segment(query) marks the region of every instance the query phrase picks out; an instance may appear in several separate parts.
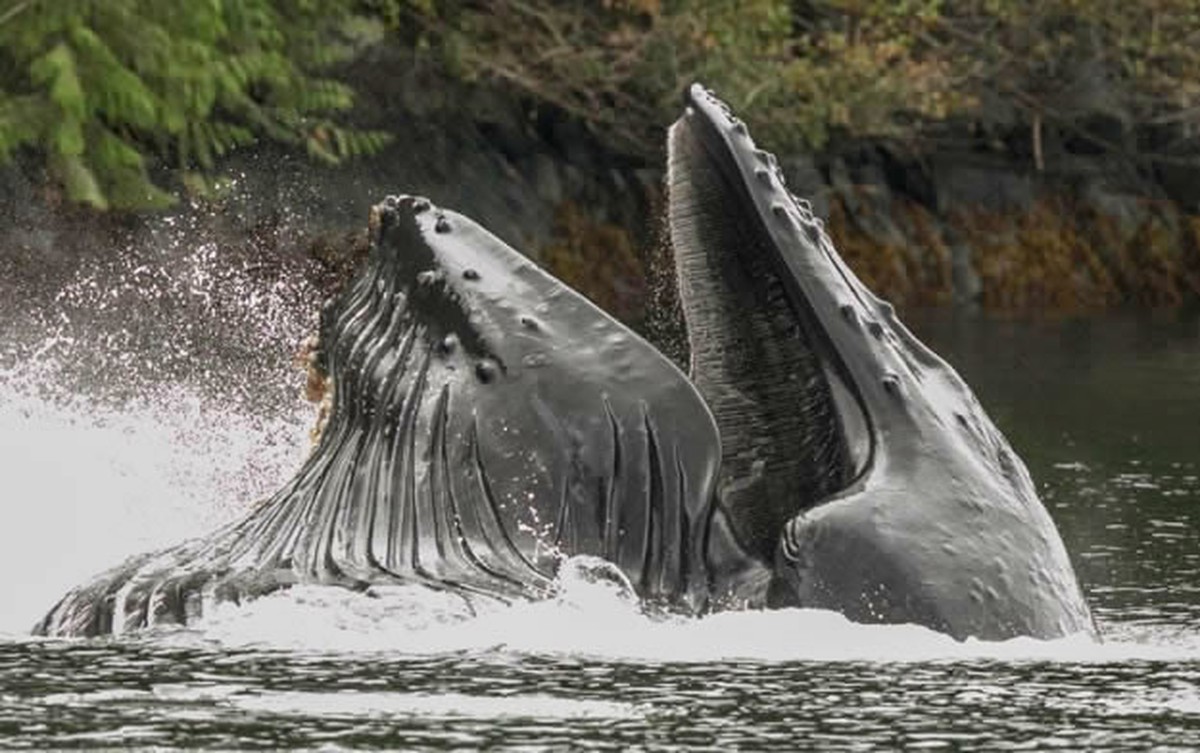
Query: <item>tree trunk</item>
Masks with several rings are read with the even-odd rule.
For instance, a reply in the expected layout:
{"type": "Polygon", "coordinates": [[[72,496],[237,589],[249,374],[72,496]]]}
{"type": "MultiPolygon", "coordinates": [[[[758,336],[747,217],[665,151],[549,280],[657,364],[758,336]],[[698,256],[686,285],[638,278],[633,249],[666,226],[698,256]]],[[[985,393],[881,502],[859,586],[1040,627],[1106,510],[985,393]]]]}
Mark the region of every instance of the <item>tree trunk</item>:
{"type": "Polygon", "coordinates": [[[1031,132],[1033,153],[1035,168],[1038,173],[1044,172],[1044,160],[1042,138],[1042,132],[1043,126],[1041,113],[1035,111],[1032,117],[1031,132]]]}

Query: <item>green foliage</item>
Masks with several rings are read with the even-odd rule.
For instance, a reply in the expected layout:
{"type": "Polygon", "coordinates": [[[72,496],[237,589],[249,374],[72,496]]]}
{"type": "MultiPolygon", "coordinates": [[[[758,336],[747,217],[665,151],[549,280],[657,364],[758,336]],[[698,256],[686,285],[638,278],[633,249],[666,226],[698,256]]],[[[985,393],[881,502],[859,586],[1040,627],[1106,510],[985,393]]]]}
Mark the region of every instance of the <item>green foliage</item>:
{"type": "Polygon", "coordinates": [[[1151,162],[1194,158],[1198,146],[1196,125],[1200,124],[1200,5],[1194,0],[1146,0],[1132,3],[1119,0],[962,0],[936,17],[930,27],[930,49],[953,64],[963,84],[1007,103],[1036,125],[1044,122],[1104,150],[1151,162]],[[1110,128],[1098,130],[1090,123],[1098,116],[1122,123],[1125,134],[1131,137],[1139,126],[1175,126],[1172,139],[1156,153],[1138,153],[1136,139],[1113,140],[1110,128]]]}
{"type": "Polygon", "coordinates": [[[174,199],[151,179],[170,174],[189,192],[211,193],[221,156],[264,138],[292,145],[324,164],[379,150],[390,135],[347,127],[343,118],[353,103],[352,89],[328,73],[382,26],[413,61],[449,79],[502,88],[532,103],[551,106],[580,120],[620,151],[649,156],[661,149],[663,127],[675,117],[682,88],[699,79],[718,90],[776,150],[821,149],[841,135],[912,139],[933,136],[946,121],[988,121],[1002,102],[1030,129],[1039,167],[1043,130],[1058,129],[1108,150],[1151,161],[1194,159],[1200,149],[1200,6],[1193,0],[687,0],[0,0],[0,120],[0,163],[24,149],[39,153],[69,199],[98,207],[154,207],[174,199]],[[1138,151],[1137,128],[1155,129],[1154,151],[1138,151]],[[1124,137],[1112,138],[1113,120],[1120,122],[1124,137]],[[1109,120],[1094,128],[1097,113],[1109,120]]]}
{"type": "Polygon", "coordinates": [[[936,117],[970,102],[955,90],[942,62],[920,57],[919,33],[938,6],[934,0],[830,0],[813,4],[812,18],[801,18],[788,0],[614,0],[559,2],[552,0],[497,0],[485,4],[454,0],[390,1],[400,28],[423,28],[421,42],[441,54],[446,69],[468,79],[498,83],[580,117],[620,148],[650,153],[660,148],[662,127],[674,118],[682,88],[698,79],[715,88],[736,108],[752,116],[757,133],[765,134],[777,148],[821,148],[837,128],[857,134],[901,133],[917,117],[936,117]]]}
{"type": "Polygon", "coordinates": [[[904,138],[916,132],[920,123],[940,120],[952,113],[968,110],[976,104],[971,92],[958,89],[950,63],[931,53],[922,38],[939,4],[932,0],[834,0],[815,4],[809,16],[797,20],[784,58],[767,76],[771,83],[759,85],[768,101],[765,111],[767,132],[789,147],[821,148],[834,132],[863,136],[904,138]]]}
{"type": "MultiPolygon", "coordinates": [[[[1101,112],[1136,125],[1171,125],[1183,140],[1171,148],[1196,153],[1200,134],[1200,5],[1194,0],[888,0],[368,0],[377,13],[418,50],[434,50],[448,75],[511,89],[537,102],[553,105],[595,126],[596,132],[623,149],[651,153],[661,144],[661,128],[674,118],[680,90],[696,79],[706,82],[754,121],[755,130],[780,149],[821,149],[837,134],[908,139],[930,137],[948,119],[984,119],[983,103],[1002,102],[1037,129],[1045,122],[1081,135],[1111,152],[1128,149],[1088,130],[1087,119],[1101,112]],[[1118,101],[1099,102],[1089,92],[1118,101]]],[[[1169,155],[1141,155],[1144,159],[1166,159],[1169,155]]]]}
{"type": "Polygon", "coordinates": [[[304,147],[309,154],[328,163],[379,149],[387,134],[352,130],[333,120],[352,105],[353,95],[347,85],[314,73],[345,58],[349,49],[338,36],[350,13],[350,0],[28,0],[0,15],[0,163],[24,146],[38,151],[69,199],[99,208],[147,208],[168,205],[175,197],[151,181],[151,167],[171,167],[188,190],[206,190],[219,156],[264,138],[304,147]]]}

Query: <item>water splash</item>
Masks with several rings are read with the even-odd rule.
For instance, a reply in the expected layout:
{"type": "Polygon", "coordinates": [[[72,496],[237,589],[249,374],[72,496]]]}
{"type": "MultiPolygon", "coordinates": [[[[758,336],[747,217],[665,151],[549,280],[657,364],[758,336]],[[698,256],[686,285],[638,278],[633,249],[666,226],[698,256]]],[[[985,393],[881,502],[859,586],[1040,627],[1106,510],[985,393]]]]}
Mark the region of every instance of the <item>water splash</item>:
{"type": "Polygon", "coordinates": [[[297,263],[279,263],[268,269],[223,259],[212,242],[188,245],[180,234],[148,249],[125,248],[111,255],[84,260],[74,274],[55,290],[16,289],[0,305],[0,470],[7,501],[0,515],[0,633],[23,633],[70,587],[133,554],[198,536],[241,514],[249,504],[276,490],[306,455],[313,410],[299,399],[303,375],[292,363],[297,343],[310,332],[318,297],[297,263]]]}
{"type": "Polygon", "coordinates": [[[429,656],[479,655],[667,663],[758,662],[945,662],[972,661],[1090,663],[1200,660],[1200,633],[1187,640],[1151,642],[1129,639],[1097,643],[1084,634],[1051,641],[1020,638],[1002,642],[960,641],[917,625],[858,625],[831,611],[804,609],[720,613],[697,618],[651,615],[607,580],[594,581],[572,577],[558,581],[558,594],[547,601],[470,609],[460,598],[414,586],[359,593],[316,586],[297,587],[241,606],[222,605],[194,629],[162,631],[153,639],[176,647],[201,646],[298,652],[429,656]]]}
{"type": "MultiPolygon", "coordinates": [[[[188,246],[172,240],[161,253],[127,251],[85,264],[69,282],[46,298],[32,297],[0,326],[0,470],[8,497],[0,522],[0,633],[22,634],[66,589],[127,556],[204,533],[240,514],[289,478],[306,453],[313,410],[298,399],[302,377],[292,363],[297,342],[311,330],[317,296],[297,267],[262,268],[225,262],[211,243],[188,246]]],[[[1109,629],[1110,641],[1100,646],[1082,637],[1049,642],[1019,639],[1003,643],[959,642],[917,626],[859,626],[834,613],[811,610],[727,613],[691,619],[647,615],[625,585],[580,557],[568,562],[556,596],[544,602],[490,607],[416,587],[377,587],[362,595],[334,588],[299,587],[241,606],[223,605],[197,628],[147,635],[146,640],[161,644],[412,655],[481,654],[599,658],[642,662],[801,661],[1194,661],[1200,658],[1200,635],[1191,629],[1163,631],[1123,625],[1109,629]]]]}
{"type": "Polygon", "coordinates": [[[113,405],[140,401],[166,405],[181,386],[199,397],[262,413],[276,413],[293,405],[302,377],[292,365],[300,340],[314,330],[320,295],[306,273],[303,258],[281,255],[268,264],[224,254],[214,241],[186,242],[194,230],[183,229],[153,247],[129,246],[109,254],[81,259],[75,273],[54,289],[11,289],[0,305],[0,377],[48,399],[83,396],[113,405]]]}
{"type": "Polygon", "coordinates": [[[254,415],[215,404],[188,390],[160,390],[157,401],[132,402],[113,408],[82,398],[54,401],[23,392],[24,384],[0,380],[0,475],[4,480],[6,501],[0,537],[0,634],[26,631],[67,589],[134,554],[196,537],[242,514],[248,505],[274,491],[300,463],[306,450],[310,413],[299,407],[293,415],[254,415]]]}

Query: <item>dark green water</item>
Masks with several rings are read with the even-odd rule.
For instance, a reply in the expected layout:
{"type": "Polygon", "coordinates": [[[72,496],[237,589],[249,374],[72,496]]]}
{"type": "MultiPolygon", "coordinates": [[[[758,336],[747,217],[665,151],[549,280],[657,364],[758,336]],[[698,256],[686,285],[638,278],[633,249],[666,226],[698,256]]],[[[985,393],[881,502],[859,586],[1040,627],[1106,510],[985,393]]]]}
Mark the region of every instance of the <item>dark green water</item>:
{"type": "Polygon", "coordinates": [[[1096,614],[1114,635],[1135,635],[1144,628],[1188,634],[1200,631],[1200,317],[1163,313],[1060,320],[1046,323],[979,317],[928,316],[915,319],[919,333],[956,365],[1028,464],[1044,501],[1055,517],[1096,614]]]}
{"type": "MultiPolygon", "coordinates": [[[[429,609],[399,613],[317,597],[282,599],[228,615],[200,631],[100,642],[46,642],[0,637],[0,746],[29,748],[162,747],[602,748],[1045,750],[1194,750],[1200,742],[1200,320],[1183,316],[1118,316],[1039,323],[934,313],[909,317],[916,331],[959,369],[1027,462],[1058,524],[1107,640],[1099,647],[1080,640],[965,645],[910,627],[854,627],[822,613],[741,614],[661,626],[587,593],[576,600],[462,621],[429,609]]],[[[0,405],[0,432],[28,437],[40,414],[10,397],[0,405]]],[[[70,423],[46,445],[94,453],[92,440],[73,438],[70,423]]],[[[104,487],[105,460],[88,476],[103,496],[123,493],[120,481],[104,487]]],[[[0,511],[0,529],[23,524],[12,497],[0,511]]],[[[0,573],[0,579],[35,579],[37,563],[25,571],[0,573]]],[[[5,478],[22,478],[19,468],[0,460],[5,478]]],[[[47,604],[62,589],[46,585],[47,604]]]]}

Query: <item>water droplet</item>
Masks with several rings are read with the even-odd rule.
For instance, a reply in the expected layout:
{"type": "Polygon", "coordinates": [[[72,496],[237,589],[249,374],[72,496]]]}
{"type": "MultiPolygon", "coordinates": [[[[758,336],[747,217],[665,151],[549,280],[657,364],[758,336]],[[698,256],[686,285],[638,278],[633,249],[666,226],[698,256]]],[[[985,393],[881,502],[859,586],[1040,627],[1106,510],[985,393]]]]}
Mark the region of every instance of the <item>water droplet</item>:
{"type": "Polygon", "coordinates": [[[414,199],[412,206],[414,213],[419,214],[429,210],[432,208],[432,203],[426,198],[422,197],[418,197],[414,199]]]}
{"type": "Polygon", "coordinates": [[[456,350],[459,343],[459,337],[454,333],[449,333],[443,337],[440,343],[440,349],[443,354],[448,354],[452,353],[456,350]]]}
{"type": "Polygon", "coordinates": [[[536,331],[540,329],[540,325],[536,319],[528,316],[520,316],[520,324],[527,330],[536,331]]]}
{"type": "Polygon", "coordinates": [[[744,122],[734,117],[731,130],[738,135],[744,136],[748,134],[748,130],[744,122]]]}
{"type": "Polygon", "coordinates": [[[776,217],[782,218],[786,218],[787,214],[786,207],[782,204],[776,203],[772,205],[771,210],[776,217]]]}
{"type": "Polygon", "coordinates": [[[856,320],[856,315],[854,307],[849,303],[839,305],[839,311],[844,320],[853,324],[856,320]]]}
{"type": "Polygon", "coordinates": [[[883,326],[877,321],[872,319],[867,324],[868,330],[872,335],[878,339],[882,337],[883,333],[883,326]]]}
{"type": "Polygon", "coordinates": [[[435,223],[435,231],[442,234],[449,233],[452,229],[450,223],[445,216],[439,216],[435,223]]]}
{"type": "Polygon", "coordinates": [[[472,281],[479,280],[480,276],[478,272],[473,269],[469,268],[463,270],[462,275],[464,279],[472,281]]]}
{"type": "Polygon", "coordinates": [[[893,373],[888,373],[882,379],[882,387],[889,393],[898,396],[900,393],[900,380],[899,376],[893,373]]]}
{"type": "Polygon", "coordinates": [[[771,185],[771,175],[769,171],[763,168],[757,168],[755,171],[756,178],[765,185],[771,185]]]}

